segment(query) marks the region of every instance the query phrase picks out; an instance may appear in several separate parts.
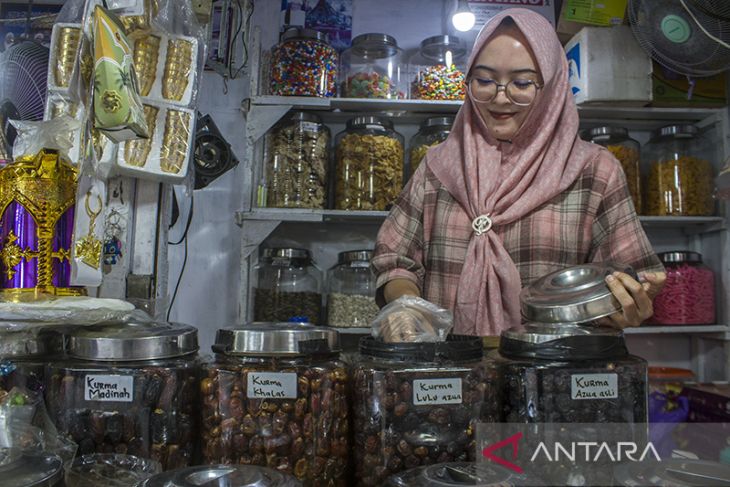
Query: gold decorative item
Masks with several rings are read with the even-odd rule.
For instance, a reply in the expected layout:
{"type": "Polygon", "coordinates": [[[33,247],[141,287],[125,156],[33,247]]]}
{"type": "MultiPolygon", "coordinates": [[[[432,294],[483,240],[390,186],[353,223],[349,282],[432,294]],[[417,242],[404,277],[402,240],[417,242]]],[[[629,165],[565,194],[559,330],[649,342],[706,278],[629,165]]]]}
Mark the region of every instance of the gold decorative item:
{"type": "Polygon", "coordinates": [[[134,49],[134,64],[139,83],[141,96],[148,96],[155,81],[160,43],[160,37],[154,35],[150,35],[136,41],[134,49]]]}
{"type": "Polygon", "coordinates": [[[191,41],[183,39],[170,39],[168,42],[162,89],[163,98],[177,101],[181,101],[189,82],[189,77],[192,67],[192,54],[193,44],[191,41]]]}
{"type": "Polygon", "coordinates": [[[125,160],[128,165],[138,167],[144,167],[152,147],[152,139],[154,135],[156,120],[159,109],[149,105],[144,105],[144,112],[150,136],[148,139],[142,139],[125,142],[125,160]]]}
{"type": "Polygon", "coordinates": [[[57,85],[63,87],[68,87],[70,82],[81,37],[81,30],[77,27],[60,27],[55,48],[56,59],[55,70],[55,80],[57,85]]]}
{"type": "Polygon", "coordinates": [[[166,116],[165,129],[162,145],[160,159],[160,167],[163,172],[172,173],[176,174],[180,172],[188,152],[188,142],[190,117],[189,113],[177,110],[168,109],[166,116]]]}
{"type": "Polygon", "coordinates": [[[81,260],[82,262],[95,269],[99,269],[102,251],[102,243],[95,235],[95,226],[96,220],[102,210],[103,206],[100,196],[96,195],[98,203],[98,209],[95,211],[91,209],[90,204],[91,190],[85,195],[85,210],[89,218],[89,229],[87,235],[77,241],[75,245],[75,256],[81,260]]]}
{"type": "Polygon", "coordinates": [[[144,5],[144,9],[145,13],[141,15],[121,16],[120,19],[126,34],[131,39],[136,39],[145,36],[151,29],[150,21],[158,15],[159,7],[158,0],[145,0],[144,5]]]}

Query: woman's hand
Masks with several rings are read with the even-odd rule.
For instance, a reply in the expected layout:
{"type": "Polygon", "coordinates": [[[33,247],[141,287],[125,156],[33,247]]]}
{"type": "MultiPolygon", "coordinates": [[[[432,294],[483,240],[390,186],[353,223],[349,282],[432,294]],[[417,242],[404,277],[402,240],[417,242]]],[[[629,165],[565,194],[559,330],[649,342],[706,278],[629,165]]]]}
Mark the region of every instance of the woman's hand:
{"type": "Polygon", "coordinates": [[[645,320],[652,316],[653,312],[652,300],[659,292],[663,286],[667,275],[663,272],[653,273],[649,272],[640,274],[640,283],[627,274],[620,272],[615,272],[605,278],[607,285],[621,306],[622,310],[599,320],[599,324],[621,329],[638,326],[645,320]]]}

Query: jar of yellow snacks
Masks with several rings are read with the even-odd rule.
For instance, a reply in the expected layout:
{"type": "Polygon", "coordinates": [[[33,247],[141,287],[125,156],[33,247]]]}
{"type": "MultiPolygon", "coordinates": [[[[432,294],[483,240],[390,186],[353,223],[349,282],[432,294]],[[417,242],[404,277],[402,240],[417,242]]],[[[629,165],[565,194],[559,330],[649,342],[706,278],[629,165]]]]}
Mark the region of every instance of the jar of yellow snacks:
{"type": "Polygon", "coordinates": [[[346,129],[336,135],[336,180],[335,203],[336,209],[351,210],[386,210],[392,205],[402,188],[404,159],[403,136],[393,129],[391,120],[375,116],[359,116],[349,120],[346,125],[346,129]]]}
{"type": "Polygon", "coordinates": [[[713,186],[714,172],[711,164],[703,155],[703,149],[697,127],[690,125],[674,125],[664,127],[653,133],[649,143],[645,146],[643,156],[646,182],[645,213],[649,215],[670,216],[708,216],[714,213],[713,186]]]}
{"type": "Polygon", "coordinates": [[[640,183],[640,143],[630,137],[627,129],[622,127],[603,126],[593,128],[588,131],[588,137],[591,142],[604,146],[617,158],[621,165],[625,174],[630,194],[637,213],[642,213],[642,199],[640,183]]]}
{"type": "Polygon", "coordinates": [[[425,156],[428,148],[436,145],[442,142],[447,138],[454,120],[454,117],[429,117],[420,124],[419,130],[410,140],[409,151],[408,178],[417,169],[420,163],[425,156]]]}

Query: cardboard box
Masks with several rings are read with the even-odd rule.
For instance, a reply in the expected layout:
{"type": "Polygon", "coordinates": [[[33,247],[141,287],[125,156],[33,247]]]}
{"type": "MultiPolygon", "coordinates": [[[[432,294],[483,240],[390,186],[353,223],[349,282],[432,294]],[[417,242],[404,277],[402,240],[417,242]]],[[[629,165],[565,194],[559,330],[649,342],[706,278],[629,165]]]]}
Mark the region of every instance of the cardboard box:
{"type": "Polygon", "coordinates": [[[690,86],[687,76],[671,71],[654,61],[652,72],[652,106],[675,107],[721,107],[727,105],[727,77],[725,73],[703,78],[692,78],[694,85],[691,98],[687,99],[690,86]]]}
{"type": "Polygon", "coordinates": [[[556,29],[562,44],[567,42],[584,27],[588,25],[605,27],[619,25],[625,23],[625,14],[628,0],[606,0],[599,2],[595,2],[591,0],[563,0],[556,29]]]}
{"type": "Polygon", "coordinates": [[[699,384],[688,386],[683,389],[682,394],[689,399],[690,418],[699,422],[730,422],[730,384],[726,383],[720,384],[699,384]],[[707,419],[712,417],[714,420],[707,419]]]}

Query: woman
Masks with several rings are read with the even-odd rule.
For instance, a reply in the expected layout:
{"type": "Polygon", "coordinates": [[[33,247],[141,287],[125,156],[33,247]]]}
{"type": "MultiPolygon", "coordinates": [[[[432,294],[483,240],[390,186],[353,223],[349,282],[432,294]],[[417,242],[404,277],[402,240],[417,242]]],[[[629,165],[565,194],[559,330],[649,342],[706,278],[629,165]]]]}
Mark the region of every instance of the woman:
{"type": "Polygon", "coordinates": [[[446,141],[430,150],[403,191],[378,234],[373,264],[377,276],[378,300],[381,305],[405,295],[419,296],[454,312],[454,332],[473,335],[498,335],[502,330],[520,323],[519,293],[522,287],[556,269],[587,262],[613,261],[631,265],[640,272],[641,284],[622,272],[607,277],[607,284],[623,308],[604,322],[615,327],[637,326],[652,314],[651,301],[665,281],[664,270],[649,243],[634,210],[620,164],[606,149],[578,138],[579,117],[568,84],[568,69],[565,55],[552,26],[542,16],[526,9],[507,9],[492,19],[479,33],[468,66],[467,95],[446,141]]]}

